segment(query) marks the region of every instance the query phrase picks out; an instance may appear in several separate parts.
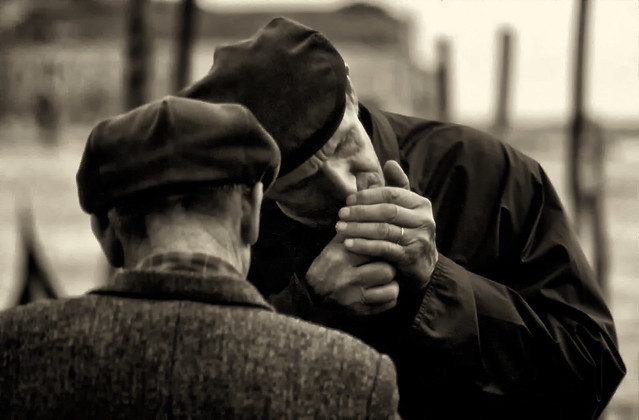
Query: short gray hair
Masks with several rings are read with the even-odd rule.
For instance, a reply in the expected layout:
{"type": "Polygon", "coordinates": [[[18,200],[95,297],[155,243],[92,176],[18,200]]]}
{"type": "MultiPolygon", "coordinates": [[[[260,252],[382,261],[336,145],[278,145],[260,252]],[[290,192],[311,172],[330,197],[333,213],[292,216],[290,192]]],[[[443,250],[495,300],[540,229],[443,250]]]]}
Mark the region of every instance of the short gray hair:
{"type": "Polygon", "coordinates": [[[110,223],[120,235],[142,239],[147,237],[146,217],[150,215],[166,213],[179,206],[188,211],[200,211],[220,216],[228,214],[231,202],[230,197],[234,194],[238,193],[245,197],[252,191],[253,186],[241,184],[222,184],[214,185],[199,186],[195,189],[182,193],[178,192],[162,195],[158,194],[150,195],[143,195],[114,206],[108,212],[107,216],[110,223]]]}

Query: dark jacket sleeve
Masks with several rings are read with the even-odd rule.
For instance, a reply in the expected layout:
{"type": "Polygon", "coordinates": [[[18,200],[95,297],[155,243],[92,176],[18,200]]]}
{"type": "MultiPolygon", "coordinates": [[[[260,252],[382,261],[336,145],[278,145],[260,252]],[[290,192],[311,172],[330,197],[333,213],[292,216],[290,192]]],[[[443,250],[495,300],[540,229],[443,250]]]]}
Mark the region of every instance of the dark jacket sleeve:
{"type": "Polygon", "coordinates": [[[394,346],[391,355],[397,364],[402,400],[409,412],[418,411],[429,394],[444,404],[454,405],[454,401],[463,401],[489,418],[597,418],[626,372],[618,351],[613,320],[554,189],[540,165],[521,153],[483,133],[465,127],[427,122],[391,115],[390,119],[402,145],[403,159],[415,190],[432,201],[437,230],[437,241],[440,259],[410,327],[401,338],[401,346],[394,346]]]}

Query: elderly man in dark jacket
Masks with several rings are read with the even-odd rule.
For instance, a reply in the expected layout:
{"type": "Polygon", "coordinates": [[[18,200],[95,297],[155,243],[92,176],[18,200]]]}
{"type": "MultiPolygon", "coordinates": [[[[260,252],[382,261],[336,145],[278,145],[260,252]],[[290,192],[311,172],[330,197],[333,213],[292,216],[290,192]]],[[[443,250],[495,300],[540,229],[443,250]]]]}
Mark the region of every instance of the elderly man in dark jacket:
{"type": "Polygon", "coordinates": [[[0,418],[182,418],[277,419],[319,418],[378,419],[396,418],[398,398],[394,366],[390,359],[351,336],[276,313],[252,284],[246,280],[250,259],[250,246],[257,240],[262,193],[272,185],[279,169],[280,153],[274,141],[245,107],[237,104],[211,104],[189,99],[169,97],[98,124],[89,137],[77,176],[80,204],[92,217],[92,227],[112,265],[124,267],[107,286],[81,297],[26,305],[0,314],[0,418]]]}
{"type": "Polygon", "coordinates": [[[400,414],[406,418],[484,418],[489,419],[596,418],[610,399],[626,371],[618,351],[613,320],[550,181],[538,163],[489,135],[467,127],[388,113],[358,103],[345,63],[324,35],[286,18],[277,18],[246,41],[216,49],[211,72],[180,94],[208,101],[236,101],[249,107],[278,143],[283,155],[279,178],[265,199],[260,239],[255,246],[249,279],[268,295],[278,309],[346,330],[390,355],[397,365],[400,396],[400,414]]]}

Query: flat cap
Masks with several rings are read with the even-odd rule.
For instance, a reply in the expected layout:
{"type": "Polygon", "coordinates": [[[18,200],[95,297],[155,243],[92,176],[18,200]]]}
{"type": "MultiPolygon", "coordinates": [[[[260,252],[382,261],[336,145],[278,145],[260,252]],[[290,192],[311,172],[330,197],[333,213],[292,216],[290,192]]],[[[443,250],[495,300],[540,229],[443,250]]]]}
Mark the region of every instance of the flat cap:
{"type": "Polygon", "coordinates": [[[343,118],[346,100],[347,73],[344,61],[337,51],[324,35],[297,22],[281,17],[273,20],[261,29],[251,38],[241,42],[215,49],[213,67],[206,76],[182,91],[177,95],[214,102],[237,102],[247,106],[277,142],[282,154],[281,175],[288,173],[320,149],[334,133],[343,118]]]}
{"type": "Polygon", "coordinates": [[[115,204],[140,193],[160,193],[169,189],[183,192],[187,188],[210,184],[252,184],[262,181],[265,189],[271,186],[277,175],[280,162],[280,154],[276,143],[247,108],[239,104],[216,104],[185,98],[169,96],[134,109],[124,114],[102,121],[95,126],[88,138],[76,178],[80,204],[86,212],[98,214],[107,210],[115,204]]]}

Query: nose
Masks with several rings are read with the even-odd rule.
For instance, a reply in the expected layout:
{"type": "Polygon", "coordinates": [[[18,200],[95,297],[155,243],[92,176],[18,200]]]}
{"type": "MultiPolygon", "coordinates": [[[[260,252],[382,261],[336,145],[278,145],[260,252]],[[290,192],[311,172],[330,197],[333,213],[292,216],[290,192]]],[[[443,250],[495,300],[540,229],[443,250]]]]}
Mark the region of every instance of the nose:
{"type": "Polygon", "coordinates": [[[339,200],[344,200],[351,194],[357,192],[357,182],[356,177],[347,161],[342,161],[332,162],[328,161],[322,166],[321,170],[325,183],[326,191],[339,200]]]}

